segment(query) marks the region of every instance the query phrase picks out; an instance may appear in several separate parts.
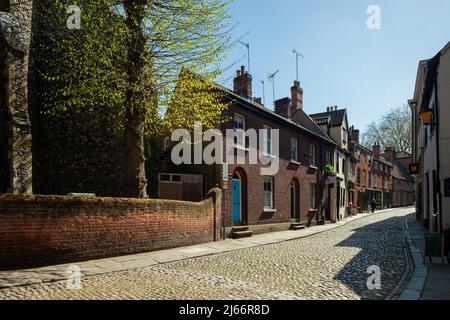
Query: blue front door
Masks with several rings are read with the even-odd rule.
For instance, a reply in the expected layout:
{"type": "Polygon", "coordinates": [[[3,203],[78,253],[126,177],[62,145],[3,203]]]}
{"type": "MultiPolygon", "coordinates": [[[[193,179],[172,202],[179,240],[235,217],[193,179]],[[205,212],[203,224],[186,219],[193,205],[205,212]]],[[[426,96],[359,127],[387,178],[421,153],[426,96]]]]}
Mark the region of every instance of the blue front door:
{"type": "Polygon", "coordinates": [[[241,181],[237,180],[233,180],[232,183],[232,202],[233,218],[233,222],[234,224],[238,224],[242,222],[241,205],[241,181]]]}

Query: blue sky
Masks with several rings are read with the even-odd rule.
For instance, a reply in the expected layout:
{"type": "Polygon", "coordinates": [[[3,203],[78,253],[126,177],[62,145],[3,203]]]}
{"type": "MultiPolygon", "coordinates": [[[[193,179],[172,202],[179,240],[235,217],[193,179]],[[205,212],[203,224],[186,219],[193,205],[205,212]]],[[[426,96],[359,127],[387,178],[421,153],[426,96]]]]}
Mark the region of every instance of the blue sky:
{"type": "MultiPolygon", "coordinates": [[[[310,114],[325,111],[327,106],[336,105],[348,108],[350,123],[362,130],[371,122],[379,118],[386,110],[403,105],[413,94],[416,73],[419,60],[431,58],[450,41],[450,0],[338,0],[234,0],[230,12],[233,16],[232,21],[239,23],[233,33],[234,40],[251,29],[251,33],[242,40],[251,44],[251,68],[254,96],[263,96],[261,80],[266,82],[266,105],[272,107],[272,85],[267,78],[269,73],[280,70],[276,78],[276,99],[290,96],[290,89],[296,77],[295,57],[292,51],[295,47],[306,56],[300,62],[300,79],[304,92],[304,111],[310,114]],[[370,5],[378,5],[381,10],[381,30],[369,30],[366,23],[369,16],[366,11],[370,5]]],[[[230,53],[226,65],[233,63],[246,55],[246,47],[238,45],[230,53]]],[[[245,57],[226,74],[228,78],[226,85],[232,88],[232,78],[240,64],[248,65],[245,57]]]]}

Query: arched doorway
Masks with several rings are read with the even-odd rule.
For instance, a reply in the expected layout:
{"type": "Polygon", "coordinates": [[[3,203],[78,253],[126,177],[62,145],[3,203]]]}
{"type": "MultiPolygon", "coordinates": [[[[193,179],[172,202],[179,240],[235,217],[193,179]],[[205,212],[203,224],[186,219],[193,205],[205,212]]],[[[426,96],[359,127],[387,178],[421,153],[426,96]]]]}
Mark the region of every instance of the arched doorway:
{"type": "Polygon", "coordinates": [[[244,225],[248,224],[247,217],[246,197],[247,191],[246,176],[244,170],[238,169],[233,173],[232,182],[232,221],[234,226],[244,225]]]}
{"type": "Polygon", "coordinates": [[[299,221],[300,219],[300,213],[299,198],[300,200],[299,191],[299,185],[297,180],[293,179],[291,182],[290,187],[290,218],[293,220],[299,221]]]}

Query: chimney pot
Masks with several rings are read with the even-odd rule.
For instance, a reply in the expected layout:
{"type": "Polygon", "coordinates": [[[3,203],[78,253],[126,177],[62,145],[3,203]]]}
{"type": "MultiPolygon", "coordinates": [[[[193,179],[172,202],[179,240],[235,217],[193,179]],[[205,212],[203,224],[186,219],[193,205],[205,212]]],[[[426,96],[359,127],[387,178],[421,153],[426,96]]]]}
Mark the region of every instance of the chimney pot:
{"type": "Polygon", "coordinates": [[[233,82],[234,86],[234,93],[235,93],[240,96],[247,99],[252,99],[252,76],[246,72],[245,71],[245,67],[241,65],[241,69],[237,71],[237,76],[234,80],[233,82]]]}

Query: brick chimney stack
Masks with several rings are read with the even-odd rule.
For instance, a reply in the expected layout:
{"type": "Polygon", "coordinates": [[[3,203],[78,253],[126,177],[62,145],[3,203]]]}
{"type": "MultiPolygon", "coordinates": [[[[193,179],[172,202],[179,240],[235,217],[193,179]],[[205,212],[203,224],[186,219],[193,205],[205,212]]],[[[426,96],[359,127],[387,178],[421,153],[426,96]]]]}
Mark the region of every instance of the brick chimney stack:
{"type": "Polygon", "coordinates": [[[353,129],[352,132],[352,140],[354,140],[356,144],[359,144],[360,142],[360,130],[356,129],[353,129]]]}
{"type": "Polygon", "coordinates": [[[284,117],[289,119],[292,117],[291,106],[291,99],[287,97],[286,98],[280,99],[276,101],[275,102],[275,113],[276,113],[284,117]]]}
{"type": "Polygon", "coordinates": [[[252,99],[252,76],[245,71],[245,67],[241,65],[241,69],[237,71],[237,75],[235,79],[234,80],[234,93],[235,93],[240,96],[247,99],[252,99]]]}
{"type": "Polygon", "coordinates": [[[392,162],[395,160],[395,150],[391,147],[386,147],[386,148],[384,152],[384,157],[387,161],[392,162]]]}
{"type": "Polygon", "coordinates": [[[300,86],[300,85],[299,81],[294,81],[294,85],[291,89],[291,93],[292,109],[291,113],[294,114],[299,110],[303,110],[303,90],[300,86]]]}
{"type": "Polygon", "coordinates": [[[374,156],[379,157],[381,154],[381,145],[380,147],[379,143],[375,143],[377,144],[374,144],[373,148],[373,152],[374,156]]]}

